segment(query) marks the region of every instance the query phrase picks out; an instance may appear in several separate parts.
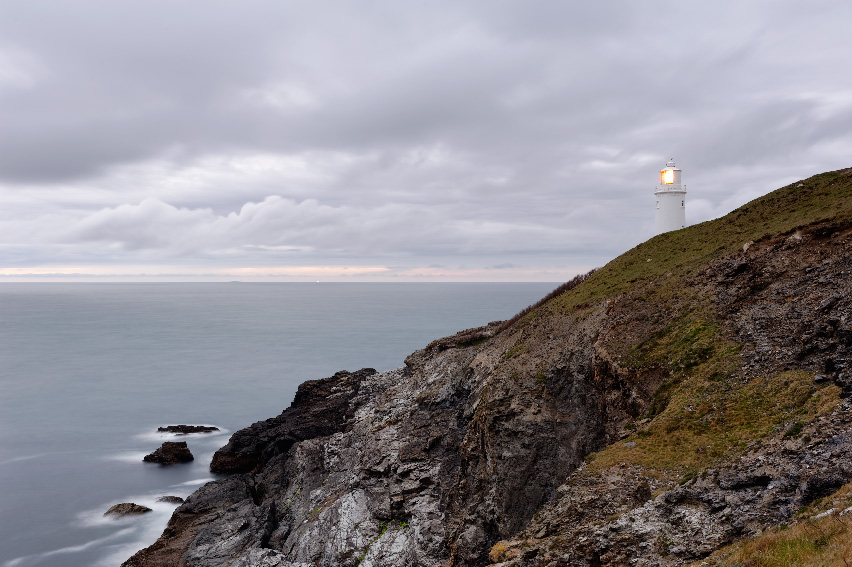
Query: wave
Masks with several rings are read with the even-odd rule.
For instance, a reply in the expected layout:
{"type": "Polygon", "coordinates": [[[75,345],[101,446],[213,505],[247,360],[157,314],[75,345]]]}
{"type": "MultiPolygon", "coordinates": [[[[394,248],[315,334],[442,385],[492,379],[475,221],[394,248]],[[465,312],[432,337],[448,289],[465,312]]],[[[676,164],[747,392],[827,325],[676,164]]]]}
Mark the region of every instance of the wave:
{"type": "MultiPolygon", "coordinates": [[[[67,561],[74,564],[84,561],[94,567],[113,567],[126,560],[136,552],[156,541],[165,528],[174,510],[180,504],[156,501],[162,496],[171,495],[185,498],[199,486],[214,480],[211,475],[171,485],[163,483],[162,487],[146,493],[130,495],[75,514],[73,524],[75,528],[108,530],[115,529],[113,533],[75,545],[18,557],[0,563],[0,567],[34,567],[55,556],[65,554],[86,553],[86,557],[67,561]],[[131,502],[148,507],[151,511],[144,514],[124,517],[104,516],[104,512],[111,506],[121,502],[131,502]]],[[[213,454],[210,446],[221,446],[222,436],[230,434],[229,430],[221,429],[217,432],[182,435],[159,432],[150,432],[134,436],[135,440],[155,441],[159,444],[166,440],[187,440],[191,445],[198,446],[196,464],[209,464],[213,454]]],[[[142,464],[143,458],[149,451],[123,451],[99,456],[100,459],[142,464]]],[[[15,457],[0,461],[0,465],[43,458],[60,452],[46,452],[15,457]]]]}
{"type": "MultiPolygon", "coordinates": [[[[48,555],[67,551],[84,550],[103,545],[102,556],[93,567],[113,567],[123,562],[137,551],[153,543],[164,530],[173,511],[180,504],[157,501],[161,497],[167,495],[188,496],[192,489],[176,485],[167,491],[159,491],[141,495],[131,495],[124,499],[111,501],[100,506],[77,514],[75,525],[87,527],[122,526],[120,530],[109,536],[80,545],[30,557],[34,562],[48,555]],[[151,512],[140,515],[120,517],[104,516],[104,512],[111,506],[120,502],[131,502],[151,508],[151,512]],[[129,538],[125,541],[109,544],[122,538],[129,538]]],[[[8,564],[3,567],[26,567],[32,563],[27,561],[22,563],[8,564]]],[[[26,560],[30,558],[20,558],[26,560]]]]}
{"type": "Polygon", "coordinates": [[[135,436],[135,439],[151,442],[160,442],[177,439],[182,440],[191,439],[196,440],[200,439],[220,437],[230,433],[230,431],[213,424],[192,424],[195,425],[201,425],[211,427],[219,427],[219,430],[205,433],[192,433],[184,434],[156,431],[156,427],[152,427],[152,431],[141,433],[135,436]]]}
{"type": "Polygon", "coordinates": [[[192,481],[171,486],[169,491],[131,497],[123,501],[132,502],[149,507],[153,511],[140,516],[117,518],[103,517],[103,511],[116,502],[109,503],[101,510],[87,512],[78,516],[82,522],[92,525],[103,525],[107,523],[134,523],[133,532],[134,536],[131,540],[104,549],[104,554],[92,567],[114,567],[125,561],[135,553],[155,542],[164,530],[173,511],[180,504],[156,501],[158,498],[167,494],[180,496],[184,498],[193,490],[189,489],[189,484],[205,482],[209,479],[199,479],[202,481],[192,481]]]}
{"type": "Polygon", "coordinates": [[[216,480],[212,477],[205,477],[207,478],[202,478],[189,481],[177,484],[171,485],[171,487],[192,486],[198,486],[216,480]]]}
{"type": "Polygon", "coordinates": [[[127,451],[125,452],[115,453],[103,456],[102,458],[106,460],[110,460],[126,462],[138,463],[142,463],[144,457],[149,453],[145,452],[133,452],[127,451]]]}
{"type": "MultiPolygon", "coordinates": [[[[149,432],[135,435],[133,439],[144,441],[152,447],[145,452],[135,451],[126,451],[105,455],[103,459],[137,463],[143,461],[143,457],[155,449],[155,445],[161,445],[164,441],[175,440],[182,440],[190,442],[194,446],[213,446],[217,449],[223,444],[221,437],[230,433],[226,428],[217,432],[205,433],[178,434],[161,432],[149,432]]],[[[209,463],[215,451],[209,450],[196,455],[196,461],[209,463]]]]}
{"type": "Polygon", "coordinates": [[[130,534],[136,530],[133,528],[126,528],[105,537],[100,538],[78,545],[65,547],[49,551],[16,558],[8,561],[4,563],[4,567],[22,567],[35,564],[45,558],[62,554],[82,552],[130,534]]]}
{"type": "Polygon", "coordinates": [[[77,454],[93,452],[94,448],[89,450],[67,451],[52,451],[29,455],[24,455],[7,459],[0,462],[0,465],[8,464],[25,461],[57,455],[62,455],[77,454]]]}
{"type": "Polygon", "coordinates": [[[24,461],[41,458],[49,455],[52,453],[39,453],[41,454],[30,455],[15,457],[2,461],[0,461],[0,465],[8,464],[18,462],[24,461]]]}

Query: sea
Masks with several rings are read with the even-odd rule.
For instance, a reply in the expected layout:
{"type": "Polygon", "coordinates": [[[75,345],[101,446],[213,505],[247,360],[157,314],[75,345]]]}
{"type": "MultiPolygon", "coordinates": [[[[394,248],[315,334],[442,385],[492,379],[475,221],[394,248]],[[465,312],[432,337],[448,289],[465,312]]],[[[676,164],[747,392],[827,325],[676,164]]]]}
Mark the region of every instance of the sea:
{"type": "Polygon", "coordinates": [[[226,443],[231,432],[278,414],[289,405],[300,382],[367,367],[385,370],[403,366],[404,357],[435,339],[495,320],[506,319],[551,291],[559,283],[0,283],[0,567],[115,567],[158,538],[176,505],[157,501],[167,495],[184,497],[215,477],[207,470],[214,451],[226,443]],[[195,457],[194,462],[167,467],[143,462],[142,457],[168,440],[185,440],[195,457]],[[144,515],[117,519],[103,514],[112,504],[130,501],[153,509],[144,515]],[[158,427],[179,424],[218,426],[220,432],[180,436],[156,432],[158,427]]]}

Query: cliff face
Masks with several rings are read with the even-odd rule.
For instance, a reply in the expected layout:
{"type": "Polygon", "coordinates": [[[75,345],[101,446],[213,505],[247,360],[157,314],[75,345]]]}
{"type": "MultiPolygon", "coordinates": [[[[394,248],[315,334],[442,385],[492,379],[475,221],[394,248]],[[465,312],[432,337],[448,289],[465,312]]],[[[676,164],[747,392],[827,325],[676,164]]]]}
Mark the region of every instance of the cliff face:
{"type": "Polygon", "coordinates": [[[367,369],[302,384],[291,406],[279,416],[235,433],[213,459],[212,470],[234,475],[202,487],[177,509],[161,539],[126,562],[125,566],[328,566],[635,565],[679,565],[704,556],[730,542],[792,518],[799,509],[852,481],[852,412],[844,398],[852,388],[847,359],[852,348],[852,179],[847,171],[824,174],[769,195],[717,221],[659,236],[618,258],[578,286],[540,305],[510,325],[494,323],[434,342],[408,357],[403,368],[380,373],[367,369]]]}
{"type": "Polygon", "coordinates": [[[747,251],[717,260],[689,282],[694,305],[702,300],[711,305],[722,343],[734,346],[723,365],[713,363],[714,353],[679,377],[681,391],[670,396],[665,410],[625,431],[623,439],[594,455],[559,488],[557,497],[543,506],[525,529],[492,549],[491,560],[509,565],[611,565],[662,566],[687,564],[737,540],[794,520],[798,511],[820,499],[829,497],[852,479],[852,317],[852,222],[820,224],[750,246],[747,251]],[[705,381],[700,375],[704,365],[712,372],[705,381]]]}

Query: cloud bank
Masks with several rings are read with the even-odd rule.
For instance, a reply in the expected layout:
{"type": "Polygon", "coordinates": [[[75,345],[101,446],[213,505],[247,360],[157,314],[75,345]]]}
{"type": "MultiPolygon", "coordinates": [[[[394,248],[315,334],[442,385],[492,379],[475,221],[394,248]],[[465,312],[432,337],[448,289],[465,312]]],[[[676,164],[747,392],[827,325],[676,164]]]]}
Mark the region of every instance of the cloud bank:
{"type": "Polygon", "coordinates": [[[583,3],[485,1],[445,4],[414,2],[260,2],[223,3],[6,0],[0,10],[0,278],[183,279],[480,279],[561,281],[604,262],[652,235],[655,174],[672,155],[685,172],[688,223],[712,219],[770,190],[815,173],[852,165],[852,76],[847,72],[852,43],[845,24],[852,20],[852,6],[843,1],[686,4],[671,1],[583,3]]]}

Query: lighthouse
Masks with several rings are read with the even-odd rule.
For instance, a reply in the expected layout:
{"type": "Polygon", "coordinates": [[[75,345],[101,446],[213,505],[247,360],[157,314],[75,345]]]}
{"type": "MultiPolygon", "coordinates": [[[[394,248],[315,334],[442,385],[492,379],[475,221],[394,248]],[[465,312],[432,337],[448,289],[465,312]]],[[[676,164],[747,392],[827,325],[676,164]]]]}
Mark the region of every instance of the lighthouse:
{"type": "Polygon", "coordinates": [[[666,165],[665,169],[660,171],[660,183],[655,190],[656,203],[655,224],[656,235],[685,227],[685,201],[686,187],[682,183],[682,171],[676,167],[672,158],[666,165]]]}

